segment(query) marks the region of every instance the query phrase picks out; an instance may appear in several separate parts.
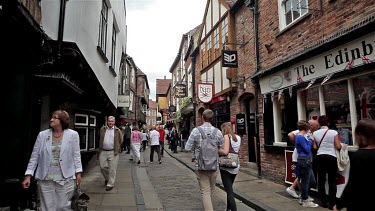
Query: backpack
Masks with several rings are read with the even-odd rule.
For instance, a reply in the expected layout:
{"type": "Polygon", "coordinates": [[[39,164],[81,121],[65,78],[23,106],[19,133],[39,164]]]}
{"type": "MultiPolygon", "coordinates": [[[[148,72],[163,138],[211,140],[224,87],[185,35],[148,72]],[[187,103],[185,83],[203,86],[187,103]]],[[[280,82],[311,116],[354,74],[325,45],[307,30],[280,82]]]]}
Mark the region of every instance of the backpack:
{"type": "Polygon", "coordinates": [[[197,128],[201,134],[202,138],[202,140],[200,143],[200,151],[198,154],[197,158],[198,170],[204,170],[215,171],[217,170],[218,162],[218,143],[216,139],[216,134],[218,130],[217,128],[214,129],[211,135],[209,134],[205,134],[205,133],[201,127],[197,127],[197,128]]]}

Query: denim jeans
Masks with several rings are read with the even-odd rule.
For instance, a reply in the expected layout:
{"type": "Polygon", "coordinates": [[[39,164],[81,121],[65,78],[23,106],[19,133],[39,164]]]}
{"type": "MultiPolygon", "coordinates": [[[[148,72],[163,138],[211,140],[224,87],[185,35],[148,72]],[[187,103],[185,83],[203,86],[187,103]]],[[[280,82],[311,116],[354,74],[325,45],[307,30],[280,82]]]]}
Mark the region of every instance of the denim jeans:
{"type": "Polygon", "coordinates": [[[181,151],[185,151],[185,145],[187,140],[185,139],[181,139],[181,144],[180,148],[181,146],[181,151]]]}
{"type": "Polygon", "coordinates": [[[302,190],[301,197],[304,201],[305,200],[308,198],[308,193],[311,187],[312,186],[316,184],[315,178],[313,174],[312,167],[312,162],[310,157],[307,157],[299,156],[297,162],[298,168],[299,168],[301,184],[302,190]]]}
{"type": "Polygon", "coordinates": [[[227,194],[227,210],[236,211],[237,211],[237,209],[234,195],[233,188],[233,184],[236,177],[236,174],[232,174],[227,171],[220,169],[220,171],[222,182],[224,186],[224,188],[227,194]]]}

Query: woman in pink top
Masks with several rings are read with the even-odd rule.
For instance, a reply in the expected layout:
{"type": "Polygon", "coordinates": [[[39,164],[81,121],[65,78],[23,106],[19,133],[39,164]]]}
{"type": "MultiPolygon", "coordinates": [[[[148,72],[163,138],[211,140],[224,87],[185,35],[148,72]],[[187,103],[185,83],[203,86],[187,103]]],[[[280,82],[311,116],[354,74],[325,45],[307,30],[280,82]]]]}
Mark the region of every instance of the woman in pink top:
{"type": "Polygon", "coordinates": [[[142,137],[142,133],[139,130],[137,126],[134,126],[131,135],[131,156],[130,160],[133,160],[133,155],[138,159],[137,164],[140,164],[140,149],[142,137]]]}

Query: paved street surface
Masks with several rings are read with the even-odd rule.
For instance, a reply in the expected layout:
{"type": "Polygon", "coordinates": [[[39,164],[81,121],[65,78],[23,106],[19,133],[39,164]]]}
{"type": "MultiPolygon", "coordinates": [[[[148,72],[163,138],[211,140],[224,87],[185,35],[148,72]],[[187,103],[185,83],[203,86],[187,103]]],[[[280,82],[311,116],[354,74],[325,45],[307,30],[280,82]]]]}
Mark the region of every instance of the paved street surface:
{"type": "MultiPolygon", "coordinates": [[[[149,163],[149,146],[146,151],[142,153],[140,166],[133,162],[129,161],[130,154],[121,153],[117,173],[117,178],[114,189],[110,191],[105,191],[104,180],[100,171],[99,164],[84,173],[81,188],[90,195],[89,210],[96,211],[128,211],[137,210],[141,211],[145,210],[158,211],[196,211],[203,210],[198,183],[194,171],[194,163],[191,161],[190,152],[180,152],[174,154],[167,150],[161,164],[157,164],[157,154],[154,158],[154,163],[149,163]]],[[[258,178],[242,171],[240,171],[236,178],[234,185],[234,190],[239,211],[258,210],[265,210],[269,211],[278,210],[283,211],[312,210],[316,211],[329,210],[321,207],[315,208],[305,208],[298,204],[298,200],[291,197],[285,191],[287,186],[275,183],[265,179],[258,178]]],[[[215,211],[217,210],[224,211],[226,206],[226,193],[222,190],[223,187],[219,173],[216,185],[216,191],[213,198],[215,211]]]]}
{"type": "MultiPolygon", "coordinates": [[[[149,146],[146,151],[142,153],[140,166],[133,162],[129,161],[130,155],[123,153],[120,156],[115,187],[110,191],[105,191],[104,180],[101,174],[99,166],[97,165],[84,174],[81,189],[88,193],[91,198],[89,204],[89,210],[103,211],[146,210],[159,210],[172,211],[174,210],[189,211],[203,210],[198,183],[194,172],[167,153],[165,153],[162,164],[157,164],[156,154],[153,163],[149,163],[149,146]]],[[[225,210],[226,206],[226,193],[217,187],[213,198],[215,210],[225,210]]],[[[237,200],[238,211],[254,210],[237,200]]]]}

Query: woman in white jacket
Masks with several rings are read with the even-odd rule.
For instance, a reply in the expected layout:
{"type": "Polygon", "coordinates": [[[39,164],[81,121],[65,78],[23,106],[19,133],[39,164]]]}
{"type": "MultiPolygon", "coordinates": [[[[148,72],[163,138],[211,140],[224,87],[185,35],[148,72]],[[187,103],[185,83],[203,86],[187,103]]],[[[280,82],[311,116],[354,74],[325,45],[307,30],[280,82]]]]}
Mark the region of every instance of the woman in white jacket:
{"type": "Polygon", "coordinates": [[[81,177],[82,167],[79,142],[79,136],[76,131],[69,129],[70,118],[68,113],[63,110],[58,110],[53,113],[50,122],[50,128],[39,133],[36,141],[25,173],[25,177],[22,184],[23,188],[28,188],[30,185],[30,179],[33,175],[37,181],[40,201],[41,210],[46,211],[54,210],[58,211],[67,210],[71,210],[70,201],[74,191],[74,180],[78,185],[81,181],[81,177]]]}

